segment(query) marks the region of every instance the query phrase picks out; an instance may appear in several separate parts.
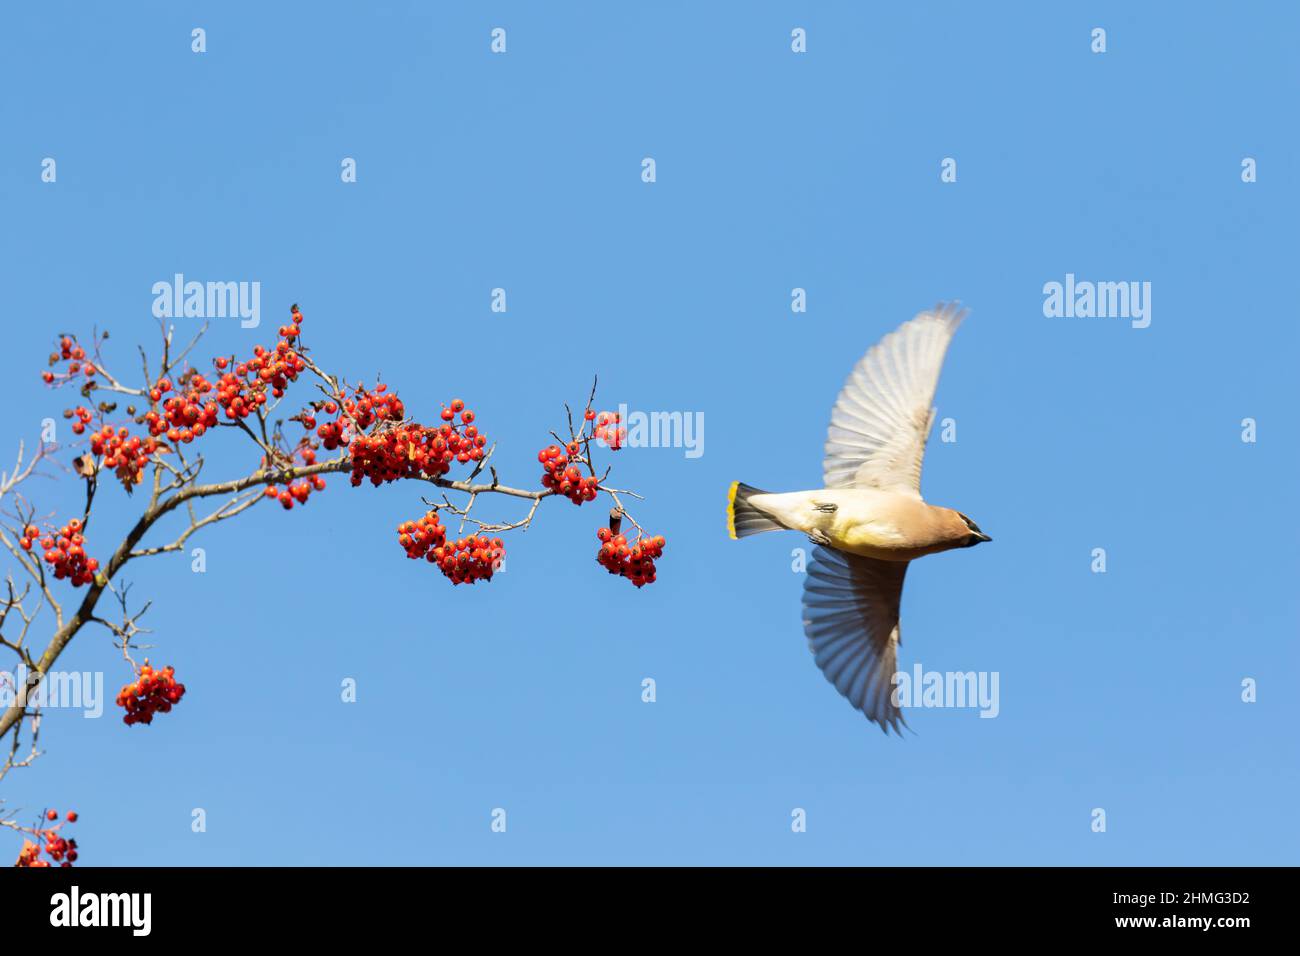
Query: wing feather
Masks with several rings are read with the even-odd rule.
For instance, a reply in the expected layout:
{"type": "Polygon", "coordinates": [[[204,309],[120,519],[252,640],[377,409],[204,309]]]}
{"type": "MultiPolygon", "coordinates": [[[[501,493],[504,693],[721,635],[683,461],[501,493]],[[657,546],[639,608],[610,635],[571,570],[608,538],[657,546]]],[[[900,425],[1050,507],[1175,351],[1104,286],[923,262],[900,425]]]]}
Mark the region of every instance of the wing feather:
{"type": "Polygon", "coordinates": [[[892,700],[893,678],[897,665],[901,593],[908,562],[883,561],[851,555],[825,547],[816,547],[805,579],[803,601],[805,631],[814,659],[828,681],[856,708],[887,732],[906,725],[901,712],[892,700]]]}
{"type": "Polygon", "coordinates": [[[920,498],[920,478],[926,441],[933,422],[932,404],[947,348],[966,312],[952,302],[916,316],[873,346],[850,373],[832,411],[823,464],[825,487],[863,487],[905,494],[920,498]]]}

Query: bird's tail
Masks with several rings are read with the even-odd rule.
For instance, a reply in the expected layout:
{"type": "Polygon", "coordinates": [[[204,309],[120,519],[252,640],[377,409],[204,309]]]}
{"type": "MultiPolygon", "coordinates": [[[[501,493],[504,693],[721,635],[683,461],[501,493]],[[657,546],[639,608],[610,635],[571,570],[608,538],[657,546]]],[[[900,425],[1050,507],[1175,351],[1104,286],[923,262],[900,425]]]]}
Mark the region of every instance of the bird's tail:
{"type": "Polygon", "coordinates": [[[784,526],[749,502],[749,496],[767,493],[741,482],[734,482],[730,485],[727,511],[728,531],[731,538],[736,539],[766,531],[782,530],[784,526]]]}

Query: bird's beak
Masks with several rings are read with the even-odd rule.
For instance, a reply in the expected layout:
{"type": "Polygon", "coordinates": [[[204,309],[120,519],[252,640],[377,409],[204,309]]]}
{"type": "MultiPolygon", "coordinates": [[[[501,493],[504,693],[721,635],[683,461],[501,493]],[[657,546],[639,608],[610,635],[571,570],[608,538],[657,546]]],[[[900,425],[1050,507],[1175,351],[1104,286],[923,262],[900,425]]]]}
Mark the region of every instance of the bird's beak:
{"type": "Polygon", "coordinates": [[[993,539],[987,535],[981,532],[977,533],[977,537],[980,542],[991,542],[993,539]]]}

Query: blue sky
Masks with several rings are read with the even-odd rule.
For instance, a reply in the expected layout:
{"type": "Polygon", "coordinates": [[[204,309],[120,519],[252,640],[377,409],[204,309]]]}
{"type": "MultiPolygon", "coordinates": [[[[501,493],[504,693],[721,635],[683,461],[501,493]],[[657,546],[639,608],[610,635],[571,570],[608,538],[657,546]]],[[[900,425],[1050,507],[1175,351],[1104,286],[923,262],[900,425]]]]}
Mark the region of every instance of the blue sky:
{"type": "MultiPolygon", "coordinates": [[[[138,343],[154,346],[151,285],[172,276],[261,282],[263,327],[216,320],[205,353],[250,352],[299,301],[316,359],[353,379],[383,374],[417,415],[459,395],[477,410],[504,481],[534,484],[537,450],[598,372],[603,406],[704,414],[705,453],[631,448],[614,458],[616,483],[645,493],[633,514],[669,542],[657,583],[639,592],[593,564],[600,511],[547,501],[532,531],[508,537],[508,572],[487,585],[454,588],[429,566],[404,559],[391,528],[422,511],[420,487],[350,488],[338,478],[303,511],[264,507],[203,535],[207,573],[175,555],[128,567],[136,593],[153,598],[154,660],[173,662],[190,690],[179,708],[147,729],[51,710],[41,735],[48,754],[0,783],[7,809],[74,806],[86,864],[500,864],[1283,864],[1297,860],[1297,539],[1290,516],[1297,462],[1296,325],[1283,284],[1294,267],[1297,133],[1289,118],[1296,11],[1203,5],[737,4],[385,4],[7,5],[0,15],[0,262],[5,263],[0,429],[12,452],[69,402],[37,379],[58,332],[110,328],[110,368],[128,375],[138,343]],[[914,565],[903,597],[903,665],[1000,673],[1000,716],[955,709],[912,712],[913,736],[885,739],[827,685],[805,648],[791,533],[732,542],[724,534],[725,490],[734,478],[777,491],[817,486],[828,410],[853,362],[882,335],[932,302],[955,297],[973,309],[950,351],[936,404],[957,423],[957,442],[931,441],[923,484],[927,499],[966,511],[996,540],[914,565]],[[1043,285],[1065,278],[1152,283],[1152,322],[1043,316],[1043,285]],[[507,53],[489,52],[492,28],[507,29],[507,53]],[[344,677],[358,681],[358,703],[339,702],[344,677]],[[791,53],[792,28],[807,29],[807,54],[791,53]],[[792,288],[807,289],[808,312],[791,313],[792,288]],[[357,183],[340,182],[342,158],[357,160],[357,183]],[[1107,29],[1107,52],[1090,52],[1092,28],[1107,29]],[[1241,182],[1242,158],[1257,159],[1258,182],[1241,182]],[[957,182],[939,182],[944,157],[957,159],[957,182]],[[494,287],[507,289],[508,312],[489,310],[494,287]],[[1258,681],[1258,702],[1241,702],[1242,679],[1258,681]],[[192,28],[206,29],[207,53],[191,52],[192,28]],[[791,809],[807,811],[807,833],[791,832],[791,809]],[[192,809],[207,811],[207,833],[191,832],[192,809]],[[43,158],[57,160],[57,182],[41,182],[43,158]],[[496,807],[507,810],[507,833],[489,830],[496,807]],[[641,181],[642,158],[655,158],[657,182],[641,181]]],[[[112,690],[129,676],[105,631],[85,629],[58,666],[104,673],[112,690]]],[[[210,477],[233,477],[256,463],[225,433],[210,439],[210,477]]],[[[103,495],[95,539],[105,552],[132,520],[122,493],[103,495]]],[[[75,508],[79,491],[66,476],[25,488],[43,511],[75,508]]],[[[503,519],[521,516],[517,504],[484,500],[503,519]]]]}

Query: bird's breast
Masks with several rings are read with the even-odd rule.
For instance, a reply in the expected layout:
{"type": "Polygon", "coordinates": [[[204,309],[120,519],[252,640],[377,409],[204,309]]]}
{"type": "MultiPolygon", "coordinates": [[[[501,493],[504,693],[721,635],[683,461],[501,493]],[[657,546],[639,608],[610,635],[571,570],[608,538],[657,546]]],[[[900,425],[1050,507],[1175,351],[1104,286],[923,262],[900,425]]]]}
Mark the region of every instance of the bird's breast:
{"type": "Polygon", "coordinates": [[[943,544],[935,540],[928,506],[917,499],[878,493],[861,494],[841,500],[827,533],[835,547],[846,552],[879,559],[908,561],[944,548],[943,544]]]}
{"type": "Polygon", "coordinates": [[[897,525],[889,521],[876,519],[856,522],[846,521],[837,522],[829,534],[833,545],[840,550],[864,556],[889,560],[911,560],[914,556],[905,535],[897,525]]]}

